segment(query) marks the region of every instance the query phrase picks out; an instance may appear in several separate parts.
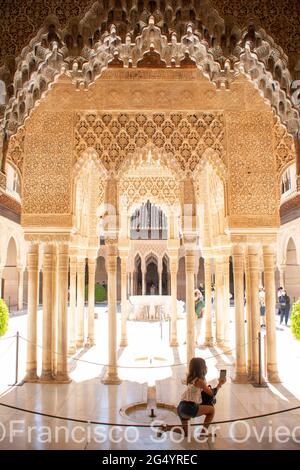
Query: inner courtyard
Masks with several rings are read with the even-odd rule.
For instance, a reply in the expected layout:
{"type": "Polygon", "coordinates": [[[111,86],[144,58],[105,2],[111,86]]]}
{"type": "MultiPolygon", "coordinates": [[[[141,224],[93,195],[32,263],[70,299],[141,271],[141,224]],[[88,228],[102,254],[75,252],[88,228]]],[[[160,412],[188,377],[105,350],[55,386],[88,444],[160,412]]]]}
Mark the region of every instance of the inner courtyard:
{"type": "Polygon", "coordinates": [[[300,296],[300,222],[299,201],[300,179],[299,61],[293,56],[293,70],[289,70],[287,54],[254,18],[250,17],[246,28],[221,17],[210,1],[111,1],[94,3],[84,14],[63,28],[55,14],[50,14],[19,54],[13,75],[7,64],[0,68],[1,114],[2,131],[0,161],[0,296],[9,307],[9,329],[0,339],[0,411],[7,426],[14,414],[25,419],[25,425],[55,426],[64,421],[70,431],[80,419],[83,426],[103,424],[104,440],[41,442],[37,433],[29,443],[24,436],[12,441],[8,435],[0,441],[0,449],[248,449],[299,449],[299,379],[295,371],[299,366],[299,342],[291,335],[289,313],[283,316],[280,296],[285,289],[291,309],[300,296]],[[151,426],[155,419],[181,425],[175,409],[184,389],[188,365],[194,357],[206,359],[209,382],[216,383],[220,370],[227,370],[227,382],[217,396],[215,421],[222,422],[214,443],[184,438],[178,442],[165,433],[160,441],[151,426]],[[270,434],[257,443],[257,434],[266,427],[284,425],[291,432],[287,441],[270,440],[270,434]],[[108,430],[114,425],[122,425],[122,432],[134,433],[134,424],[140,432],[135,442],[124,436],[114,443],[108,430]],[[252,425],[248,440],[242,441],[245,430],[239,422],[233,429],[231,423],[244,419],[252,425]],[[200,314],[196,315],[195,302],[197,295],[203,302],[200,314]]]}

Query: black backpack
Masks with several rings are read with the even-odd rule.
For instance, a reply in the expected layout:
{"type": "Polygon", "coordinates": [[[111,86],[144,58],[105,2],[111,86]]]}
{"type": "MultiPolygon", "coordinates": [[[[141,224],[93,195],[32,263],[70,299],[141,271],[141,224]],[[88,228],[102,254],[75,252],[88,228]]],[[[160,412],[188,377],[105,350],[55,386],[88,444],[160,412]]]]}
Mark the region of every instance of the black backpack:
{"type": "Polygon", "coordinates": [[[215,396],[216,396],[218,390],[217,387],[212,389],[210,385],[209,384],[209,388],[211,388],[213,392],[213,396],[210,395],[203,391],[201,392],[202,400],[202,405],[208,405],[213,406],[216,404],[216,400],[215,396]]]}

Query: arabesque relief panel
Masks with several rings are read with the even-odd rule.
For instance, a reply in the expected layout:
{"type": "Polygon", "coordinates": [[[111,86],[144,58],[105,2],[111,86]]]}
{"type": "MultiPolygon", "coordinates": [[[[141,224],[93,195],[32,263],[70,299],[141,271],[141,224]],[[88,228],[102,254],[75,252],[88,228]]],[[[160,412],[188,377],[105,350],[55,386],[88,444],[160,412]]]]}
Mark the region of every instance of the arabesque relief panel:
{"type": "Polygon", "coordinates": [[[229,180],[228,190],[230,225],[237,226],[278,226],[278,184],[276,174],[276,162],[274,157],[272,136],[273,126],[272,113],[258,112],[231,112],[226,115],[227,152],[228,158],[229,180]]]}
{"type": "Polygon", "coordinates": [[[35,215],[39,215],[39,225],[43,225],[41,218],[46,213],[45,225],[49,225],[53,214],[53,225],[59,225],[59,215],[64,214],[61,218],[61,226],[72,225],[72,204],[73,164],[87,149],[94,148],[105,169],[117,176],[126,162],[150,144],[166,155],[172,156],[183,172],[194,171],[206,151],[212,149],[216,156],[214,164],[217,170],[219,165],[224,166],[229,202],[229,224],[235,227],[278,226],[278,198],[277,189],[278,175],[284,166],[294,159],[294,150],[291,138],[274,117],[271,111],[250,82],[243,75],[233,84],[231,89],[218,91],[196,71],[184,71],[185,79],[190,72],[190,81],[181,81],[179,75],[170,80],[172,70],[167,71],[167,81],[158,80],[161,71],[141,70],[147,78],[147,92],[139,96],[138,104],[128,96],[123,102],[122,92],[137,89],[141,82],[128,75],[132,71],[108,70],[107,75],[93,84],[88,91],[76,90],[67,77],[62,76],[25,123],[25,142],[23,131],[13,140],[8,154],[10,159],[23,164],[23,224],[33,225],[35,215]],[[150,94],[159,89],[163,90],[168,98],[168,90],[172,89],[174,99],[162,106],[160,98],[150,94]],[[183,93],[177,94],[177,106],[175,110],[175,92],[179,86],[192,91],[194,108],[190,110],[188,97],[183,93]],[[111,100],[105,111],[102,107],[104,96],[111,100]],[[153,96],[152,101],[142,108],[143,98],[153,96]],[[110,87],[115,87],[118,93],[114,95],[110,87]],[[123,78],[113,81],[117,73],[123,78]],[[202,94],[204,88],[212,92],[202,94]]]}
{"type": "Polygon", "coordinates": [[[72,196],[71,189],[71,176],[73,164],[73,133],[74,125],[73,114],[69,112],[61,112],[57,113],[47,112],[40,112],[39,108],[32,118],[26,129],[23,186],[22,198],[23,224],[26,223],[26,216],[31,214],[48,215],[62,215],[61,224],[64,225],[63,215],[71,214],[71,200],[72,196]]]}

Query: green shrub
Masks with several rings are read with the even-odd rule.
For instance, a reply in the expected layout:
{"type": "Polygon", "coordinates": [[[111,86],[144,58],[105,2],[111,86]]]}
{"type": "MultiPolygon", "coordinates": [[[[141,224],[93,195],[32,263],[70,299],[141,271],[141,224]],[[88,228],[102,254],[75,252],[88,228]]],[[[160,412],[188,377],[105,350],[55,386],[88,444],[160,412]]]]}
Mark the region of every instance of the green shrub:
{"type": "MultiPolygon", "coordinates": [[[[96,284],[95,287],[95,302],[102,302],[107,300],[107,287],[99,284],[96,284]]],[[[86,286],[85,289],[85,299],[87,302],[88,298],[88,286],[86,286]]]]}
{"type": "Polygon", "coordinates": [[[293,305],[291,313],[291,328],[292,332],[296,339],[300,341],[300,297],[293,305]]]}
{"type": "Polygon", "coordinates": [[[4,335],[7,331],[8,327],[9,314],[7,306],[4,300],[2,299],[0,299],[0,337],[4,335]]]}

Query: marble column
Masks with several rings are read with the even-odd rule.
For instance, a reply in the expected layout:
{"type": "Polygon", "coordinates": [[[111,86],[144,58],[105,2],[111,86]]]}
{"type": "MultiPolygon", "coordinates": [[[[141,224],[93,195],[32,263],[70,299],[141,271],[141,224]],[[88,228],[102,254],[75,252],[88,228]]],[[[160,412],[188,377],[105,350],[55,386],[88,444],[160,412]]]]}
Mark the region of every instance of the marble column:
{"type": "Polygon", "coordinates": [[[162,295],[162,270],[158,270],[158,287],[159,287],[158,291],[158,295],[162,295]]]}
{"type": "Polygon", "coordinates": [[[130,271],[128,275],[129,277],[129,287],[128,296],[132,296],[133,294],[132,281],[133,283],[133,275],[130,271]]]}
{"type": "Polygon", "coordinates": [[[94,322],[95,310],[95,283],[96,263],[96,259],[89,257],[88,260],[88,346],[95,346],[94,322]]]}
{"type": "Polygon", "coordinates": [[[211,258],[205,258],[204,263],[205,288],[205,345],[209,347],[213,345],[212,321],[212,308],[211,299],[212,295],[211,284],[211,258]]]}
{"type": "Polygon", "coordinates": [[[77,259],[77,340],[76,344],[77,348],[82,348],[84,345],[84,327],[85,305],[85,265],[86,263],[85,258],[79,257],[77,259]]]}
{"type": "Polygon", "coordinates": [[[70,333],[69,336],[69,348],[68,350],[69,354],[76,354],[76,279],[77,261],[76,256],[71,255],[70,258],[70,296],[69,303],[70,301],[69,322],[70,333]]]}
{"type": "Polygon", "coordinates": [[[127,294],[126,290],[127,268],[127,255],[126,257],[122,256],[121,259],[121,334],[120,347],[125,347],[128,345],[127,340],[127,294]]]}
{"type": "Polygon", "coordinates": [[[60,244],[58,251],[58,321],[57,342],[58,348],[56,380],[63,383],[67,383],[71,381],[68,374],[68,270],[69,260],[68,245],[60,244]]]}
{"type": "Polygon", "coordinates": [[[116,294],[117,272],[117,248],[113,245],[108,245],[107,265],[108,283],[108,322],[109,354],[109,364],[107,372],[103,382],[105,384],[119,384],[121,382],[118,376],[117,361],[117,303],[116,294]]]}
{"type": "Polygon", "coordinates": [[[193,250],[186,250],[185,258],[186,272],[186,319],[187,323],[186,328],[187,339],[186,337],[187,351],[187,364],[195,355],[195,313],[194,290],[194,272],[195,256],[193,250]]]}
{"type": "MultiPolygon", "coordinates": [[[[24,286],[24,268],[22,267],[18,267],[18,310],[22,310],[23,308],[23,304],[24,286]]],[[[1,275],[0,277],[0,284],[1,282],[1,275]]]]}
{"type": "Polygon", "coordinates": [[[246,357],[245,334],[244,303],[244,257],[243,248],[239,246],[233,247],[233,253],[232,257],[233,261],[234,285],[235,318],[236,353],[235,378],[235,382],[240,383],[247,383],[246,357]]]}
{"type": "Polygon", "coordinates": [[[57,248],[54,244],[53,249],[53,269],[52,274],[53,272],[52,283],[52,374],[55,375],[57,371],[58,350],[57,341],[58,319],[58,263],[57,248]]]}
{"type": "Polygon", "coordinates": [[[247,255],[244,257],[245,265],[245,273],[246,295],[246,309],[247,331],[246,341],[247,343],[246,349],[247,353],[247,373],[250,378],[252,374],[251,368],[252,366],[252,338],[251,315],[251,285],[250,278],[249,259],[247,255]]]}
{"type": "Polygon", "coordinates": [[[170,257],[170,265],[171,287],[172,306],[171,321],[171,330],[170,347],[178,347],[177,328],[177,281],[178,261],[178,257],[170,257]]]}
{"type": "Polygon", "coordinates": [[[223,296],[224,303],[223,306],[223,314],[224,336],[224,348],[225,352],[228,351],[228,354],[231,355],[230,328],[230,302],[229,293],[230,287],[229,260],[228,256],[223,256],[223,277],[224,281],[223,288],[224,289],[223,296]]]}
{"type": "Polygon", "coordinates": [[[266,329],[267,351],[267,373],[268,381],[272,383],[280,382],[278,375],[277,365],[276,344],[276,329],[275,318],[276,302],[275,279],[275,254],[273,246],[263,246],[264,271],[265,275],[265,294],[266,316],[266,329]]]}
{"type": "Polygon", "coordinates": [[[44,244],[43,261],[43,339],[42,344],[43,348],[42,353],[42,369],[41,380],[47,382],[53,380],[52,356],[53,352],[53,267],[53,246],[50,244],[44,244]]]}
{"type": "Polygon", "coordinates": [[[26,372],[25,381],[29,382],[31,381],[35,382],[38,378],[37,373],[37,318],[38,302],[39,268],[38,269],[39,248],[38,244],[30,244],[27,256],[28,286],[28,302],[27,333],[27,351],[26,372]]]}
{"type": "Polygon", "coordinates": [[[280,286],[278,287],[283,287],[284,289],[285,285],[285,276],[286,266],[284,265],[280,265],[279,268],[280,282],[280,286]]]}
{"type": "Polygon", "coordinates": [[[146,295],[146,271],[143,271],[142,269],[142,295],[146,295]]]}
{"type": "Polygon", "coordinates": [[[259,376],[259,355],[258,338],[258,334],[260,331],[260,317],[259,294],[259,273],[260,269],[259,262],[259,257],[258,248],[254,246],[250,246],[248,250],[250,280],[251,304],[251,329],[252,335],[251,342],[252,340],[251,357],[252,361],[251,366],[251,378],[256,382],[258,382],[259,376]]]}
{"type": "Polygon", "coordinates": [[[223,315],[224,293],[224,283],[223,260],[219,256],[216,260],[215,267],[216,271],[215,276],[215,305],[216,327],[216,342],[218,346],[223,347],[224,345],[224,319],[223,315]]]}

